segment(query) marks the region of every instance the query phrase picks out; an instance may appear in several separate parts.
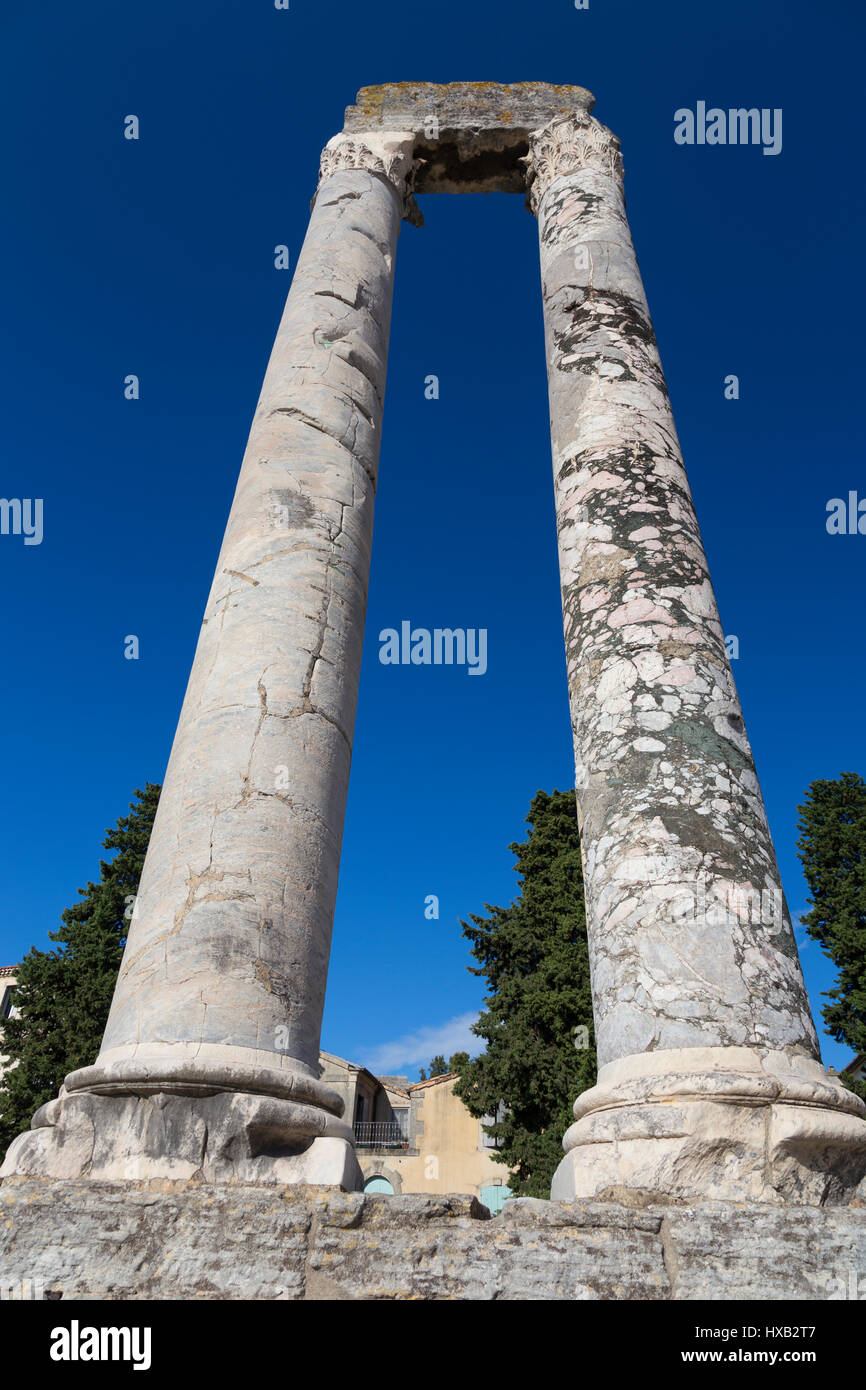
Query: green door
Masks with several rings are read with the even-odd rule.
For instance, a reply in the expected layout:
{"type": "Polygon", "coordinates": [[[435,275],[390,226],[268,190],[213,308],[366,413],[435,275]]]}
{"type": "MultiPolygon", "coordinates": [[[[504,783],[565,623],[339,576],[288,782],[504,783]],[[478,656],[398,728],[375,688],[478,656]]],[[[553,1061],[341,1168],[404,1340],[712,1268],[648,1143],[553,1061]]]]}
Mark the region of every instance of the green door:
{"type": "Polygon", "coordinates": [[[500,1184],[493,1184],[482,1187],[480,1197],[481,1202],[488,1207],[492,1215],[499,1214],[506,1200],[510,1199],[513,1194],[507,1186],[500,1184]]]}
{"type": "Polygon", "coordinates": [[[364,1185],[364,1191],[367,1193],[381,1193],[393,1195],[394,1191],[393,1185],[386,1179],[380,1176],[376,1176],[367,1180],[364,1185]]]}

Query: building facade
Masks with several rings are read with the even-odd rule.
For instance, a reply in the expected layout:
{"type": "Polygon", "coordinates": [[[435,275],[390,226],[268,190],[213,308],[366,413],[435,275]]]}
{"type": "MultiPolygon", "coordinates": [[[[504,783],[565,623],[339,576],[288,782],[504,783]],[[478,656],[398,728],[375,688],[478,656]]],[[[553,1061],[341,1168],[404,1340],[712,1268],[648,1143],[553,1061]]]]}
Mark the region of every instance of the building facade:
{"type": "Polygon", "coordinates": [[[866,1081],[866,1053],[861,1053],[854,1058],[841,1072],[841,1076],[847,1080],[852,1081],[866,1081]]]}
{"type": "Polygon", "coordinates": [[[6,1070],[7,1057],[2,1052],[2,1030],[4,1021],[8,1018],[14,1016],[14,993],[17,983],[18,965],[0,967],[0,1076],[6,1070]]]}
{"type": "Polygon", "coordinates": [[[375,1076],[366,1069],[327,1053],[320,1053],[321,1079],[344,1097],[346,1118],[352,1118],[357,1153],[366,1191],[400,1195],[415,1193],[465,1193],[476,1196],[495,1213],[511,1195],[507,1167],[496,1160],[496,1143],[483,1130],[494,1118],[475,1119],[454,1091],[457,1075],[450,1073],[413,1084],[404,1076],[375,1076]]]}

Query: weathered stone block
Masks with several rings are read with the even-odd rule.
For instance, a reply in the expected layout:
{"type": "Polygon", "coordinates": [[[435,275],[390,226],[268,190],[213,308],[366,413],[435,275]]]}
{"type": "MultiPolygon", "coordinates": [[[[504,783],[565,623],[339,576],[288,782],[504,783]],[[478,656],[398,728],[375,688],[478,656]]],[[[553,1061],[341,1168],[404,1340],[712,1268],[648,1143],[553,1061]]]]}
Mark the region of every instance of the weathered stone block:
{"type": "Polygon", "coordinates": [[[527,154],[529,133],[558,116],[591,111],[595,98],[585,88],[533,82],[502,84],[487,82],[459,82],[444,84],[406,82],[361,88],[355,105],[346,109],[345,132],[412,131],[415,135],[414,157],[422,162],[415,177],[415,192],[524,192],[526,176],[518,160],[527,154]]]}
{"type": "Polygon", "coordinates": [[[338,1192],[326,1187],[34,1180],[13,1177],[0,1184],[0,1285],[40,1280],[47,1294],[62,1299],[515,1300],[545,1301],[743,1299],[843,1299],[852,1275],[866,1271],[866,1207],[785,1209],[757,1203],[714,1202],[646,1207],[632,1194],[623,1202],[548,1202],[525,1198],[509,1202],[496,1219],[473,1196],[386,1196],[338,1192]]]}

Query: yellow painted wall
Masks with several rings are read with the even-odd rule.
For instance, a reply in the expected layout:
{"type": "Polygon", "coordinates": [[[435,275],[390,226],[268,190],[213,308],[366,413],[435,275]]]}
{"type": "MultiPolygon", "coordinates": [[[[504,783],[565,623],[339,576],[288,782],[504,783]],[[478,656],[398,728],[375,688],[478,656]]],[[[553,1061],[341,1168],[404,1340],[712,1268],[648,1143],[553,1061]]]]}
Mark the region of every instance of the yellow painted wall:
{"type": "Polygon", "coordinates": [[[414,1107],[424,1097],[418,1116],[423,1125],[423,1132],[417,1140],[418,1155],[401,1154],[398,1150],[375,1155],[360,1150],[358,1155],[365,1179],[378,1174],[389,1178],[394,1172],[400,1175],[403,1194],[414,1193],[468,1194],[480,1196],[482,1187],[492,1183],[508,1184],[508,1167],[493,1160],[493,1150],[482,1148],[480,1122],[474,1118],[453,1091],[457,1078],[452,1076],[412,1092],[414,1107]]]}

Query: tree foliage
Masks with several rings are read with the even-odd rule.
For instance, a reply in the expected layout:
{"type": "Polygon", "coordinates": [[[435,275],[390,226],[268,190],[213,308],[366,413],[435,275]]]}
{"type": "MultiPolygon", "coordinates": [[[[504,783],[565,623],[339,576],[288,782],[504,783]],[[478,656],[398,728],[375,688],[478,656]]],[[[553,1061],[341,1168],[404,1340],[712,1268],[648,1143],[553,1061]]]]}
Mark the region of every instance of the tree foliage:
{"type": "Polygon", "coordinates": [[[137,790],[128,815],[120,818],[114,829],[107,830],[103,845],[114,857],[100,861],[100,879],[79,890],[81,900],[61,913],[62,927],[47,934],[59,947],[48,952],[32,948],[20,964],[14,998],[15,1016],[3,1024],[2,1052],[9,1057],[0,1092],[0,1153],[15,1136],[28,1128],[34,1111],[56,1095],[67,1073],[95,1062],[105,1027],[160,793],[159,785],[148,783],[143,791],[137,790]]]}
{"type": "Polygon", "coordinates": [[[573,1121],[572,1106],[577,1095],[596,1081],[596,1064],[581,860],[574,792],[536,793],[527,818],[530,830],[527,840],[510,845],[520,883],[520,894],[508,908],[485,906],[490,915],[461,924],[479,966],[469,970],[486,978],[490,992],[474,1032],[487,1042],[486,1052],[461,1066],[455,1089],[475,1117],[496,1116],[484,1129],[498,1142],[497,1159],[511,1169],[509,1184],[515,1195],[548,1197],[552,1175],[563,1156],[561,1137],[573,1121]]]}
{"type": "Polygon", "coordinates": [[[440,1076],[460,1072],[469,1060],[468,1053],[464,1052],[457,1052],[451,1056],[446,1064],[443,1054],[437,1054],[432,1060],[428,1069],[420,1069],[419,1074],[420,1080],[424,1081],[440,1076]]]}
{"type": "MultiPolygon", "coordinates": [[[[809,890],[811,910],[801,919],[810,937],[821,945],[824,954],[838,967],[837,985],[824,995],[829,1001],[822,1010],[829,1035],[858,1054],[866,1053],[866,781],[856,773],[844,772],[836,780],[816,780],[808,787],[799,814],[797,846],[809,890]]],[[[845,1082],[866,1100],[866,1082],[845,1082]]]]}

